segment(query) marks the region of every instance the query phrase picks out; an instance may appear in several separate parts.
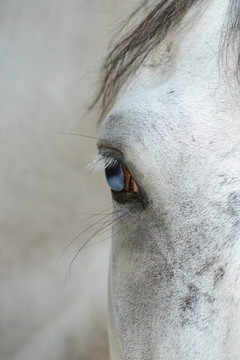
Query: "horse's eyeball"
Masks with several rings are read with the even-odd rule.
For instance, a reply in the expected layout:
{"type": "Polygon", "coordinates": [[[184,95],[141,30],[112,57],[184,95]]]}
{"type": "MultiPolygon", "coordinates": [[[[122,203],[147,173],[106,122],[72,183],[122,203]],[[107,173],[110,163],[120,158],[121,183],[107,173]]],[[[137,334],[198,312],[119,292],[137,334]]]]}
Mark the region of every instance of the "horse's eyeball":
{"type": "Polygon", "coordinates": [[[125,187],[125,183],[124,172],[121,164],[120,163],[116,163],[109,166],[105,169],[105,173],[107,181],[111,189],[112,190],[118,192],[123,191],[125,187]]]}
{"type": "Polygon", "coordinates": [[[119,192],[123,192],[128,193],[132,192],[134,193],[138,193],[138,188],[135,182],[126,168],[121,163],[117,162],[116,163],[109,165],[105,170],[106,178],[109,185],[112,191],[119,192]]]}

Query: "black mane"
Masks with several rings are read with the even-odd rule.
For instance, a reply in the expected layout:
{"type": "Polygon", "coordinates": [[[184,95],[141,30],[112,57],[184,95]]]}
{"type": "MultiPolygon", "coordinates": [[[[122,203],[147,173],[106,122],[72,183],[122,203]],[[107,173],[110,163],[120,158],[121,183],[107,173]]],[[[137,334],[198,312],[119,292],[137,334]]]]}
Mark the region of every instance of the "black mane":
{"type": "MultiPolygon", "coordinates": [[[[129,77],[133,75],[152,50],[163,41],[167,34],[178,25],[192,6],[206,2],[203,0],[161,0],[151,4],[151,0],[144,0],[138,8],[134,11],[123,25],[122,28],[140,18],[138,22],[122,40],[117,43],[107,56],[102,69],[102,77],[98,93],[92,105],[93,108],[99,102],[101,106],[101,110],[100,121],[105,115],[114,101],[120,89],[129,77]],[[143,13],[148,15],[142,16],[143,13]]],[[[240,48],[239,41],[234,41],[238,38],[240,26],[240,0],[230,0],[228,14],[226,20],[226,26],[227,30],[223,35],[222,48],[228,50],[225,52],[227,61],[227,55],[229,48],[229,44],[234,44],[234,50],[237,54],[236,60],[237,64],[235,72],[239,73],[240,63],[240,48]]]]}

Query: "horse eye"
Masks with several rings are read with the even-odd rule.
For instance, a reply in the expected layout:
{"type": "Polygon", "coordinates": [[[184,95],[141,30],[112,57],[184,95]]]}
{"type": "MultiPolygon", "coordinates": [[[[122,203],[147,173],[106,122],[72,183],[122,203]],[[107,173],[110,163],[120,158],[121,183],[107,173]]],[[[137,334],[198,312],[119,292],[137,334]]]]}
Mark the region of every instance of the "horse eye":
{"type": "Polygon", "coordinates": [[[106,178],[108,183],[110,187],[113,191],[119,192],[123,190],[125,186],[125,182],[123,169],[120,163],[116,163],[116,164],[111,165],[106,168],[105,171],[106,178]]]}
{"type": "Polygon", "coordinates": [[[135,182],[128,171],[121,163],[117,162],[114,164],[110,165],[105,169],[105,173],[107,181],[112,191],[119,192],[125,192],[127,193],[132,192],[136,193],[138,192],[138,188],[135,182]]]}

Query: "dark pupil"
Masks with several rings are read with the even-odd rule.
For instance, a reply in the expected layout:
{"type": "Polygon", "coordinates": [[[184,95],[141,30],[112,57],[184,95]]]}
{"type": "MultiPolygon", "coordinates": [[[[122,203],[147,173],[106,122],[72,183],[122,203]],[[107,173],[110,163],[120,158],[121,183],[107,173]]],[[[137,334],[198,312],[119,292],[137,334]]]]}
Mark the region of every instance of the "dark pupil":
{"type": "Polygon", "coordinates": [[[120,163],[116,163],[116,164],[111,165],[106,168],[105,171],[106,178],[109,185],[112,190],[115,191],[119,192],[123,190],[125,186],[124,173],[122,167],[120,163]]]}

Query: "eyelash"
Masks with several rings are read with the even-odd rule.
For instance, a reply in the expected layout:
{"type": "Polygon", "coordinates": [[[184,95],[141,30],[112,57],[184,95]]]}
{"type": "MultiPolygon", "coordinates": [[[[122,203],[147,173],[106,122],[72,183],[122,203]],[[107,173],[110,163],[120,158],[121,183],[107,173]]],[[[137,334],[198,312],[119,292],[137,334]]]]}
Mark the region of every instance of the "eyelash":
{"type": "Polygon", "coordinates": [[[105,154],[101,154],[95,154],[90,160],[87,165],[87,170],[95,172],[104,171],[107,167],[115,165],[120,162],[118,159],[112,157],[105,154]]]}

